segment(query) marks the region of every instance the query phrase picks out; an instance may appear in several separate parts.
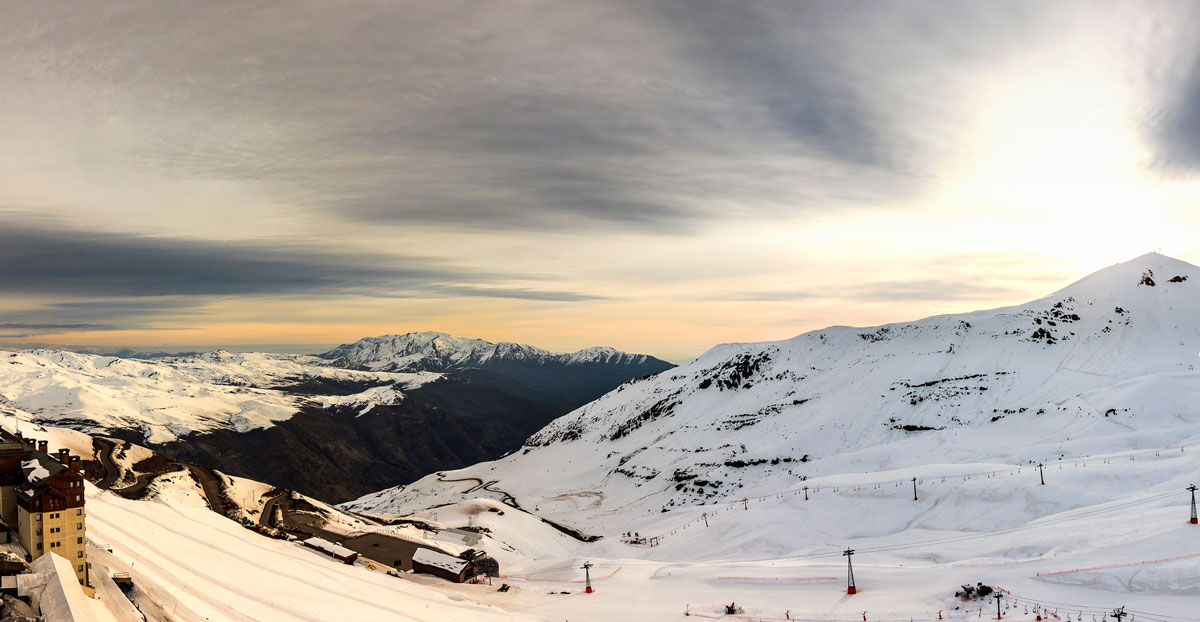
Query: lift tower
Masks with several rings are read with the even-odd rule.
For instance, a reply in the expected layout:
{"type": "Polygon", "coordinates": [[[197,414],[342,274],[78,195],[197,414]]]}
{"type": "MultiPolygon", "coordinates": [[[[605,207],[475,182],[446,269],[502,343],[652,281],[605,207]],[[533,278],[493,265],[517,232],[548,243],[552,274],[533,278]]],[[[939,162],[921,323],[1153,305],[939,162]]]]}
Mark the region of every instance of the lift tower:
{"type": "Polygon", "coordinates": [[[847,594],[852,595],[857,593],[854,577],[851,558],[854,553],[853,549],[848,548],[843,552],[843,556],[847,557],[848,567],[848,585],[847,594]]]}
{"type": "Polygon", "coordinates": [[[582,567],[585,571],[585,593],[590,594],[594,592],[590,579],[590,568],[594,566],[590,561],[584,563],[582,567]]]}

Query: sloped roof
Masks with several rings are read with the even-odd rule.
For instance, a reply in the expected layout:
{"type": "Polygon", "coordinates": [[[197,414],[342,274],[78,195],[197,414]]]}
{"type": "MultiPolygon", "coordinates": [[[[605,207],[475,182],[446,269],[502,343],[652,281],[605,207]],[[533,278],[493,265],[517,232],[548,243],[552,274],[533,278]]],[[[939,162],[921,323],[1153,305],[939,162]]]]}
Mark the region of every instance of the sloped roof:
{"type": "Polygon", "coordinates": [[[64,622],[94,620],[93,615],[70,562],[56,553],[51,552],[41,556],[31,564],[31,572],[46,577],[47,583],[36,602],[40,612],[46,621],[64,622]]]}
{"type": "Polygon", "coordinates": [[[42,481],[68,468],[65,464],[54,458],[35,450],[27,451],[21,464],[23,477],[31,484],[38,485],[42,481]]]}
{"type": "Polygon", "coordinates": [[[303,541],[303,544],[323,551],[339,557],[348,557],[356,554],[355,551],[327,541],[318,537],[313,537],[303,541]]]}
{"type": "Polygon", "coordinates": [[[468,563],[467,561],[428,549],[423,548],[419,548],[414,555],[412,559],[413,563],[420,563],[425,565],[447,570],[454,573],[459,573],[468,563]]]}

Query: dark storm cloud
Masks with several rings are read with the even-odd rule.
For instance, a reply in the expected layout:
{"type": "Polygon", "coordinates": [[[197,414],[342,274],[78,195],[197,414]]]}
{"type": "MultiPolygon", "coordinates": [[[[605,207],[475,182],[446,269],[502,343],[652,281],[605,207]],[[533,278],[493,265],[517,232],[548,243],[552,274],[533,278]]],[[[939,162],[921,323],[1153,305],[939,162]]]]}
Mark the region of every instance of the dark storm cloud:
{"type": "MultiPolygon", "coordinates": [[[[243,242],[233,243],[45,229],[6,223],[0,229],[0,291],[13,294],[103,298],[180,296],[185,297],[358,294],[367,296],[403,292],[425,295],[463,295],[550,300],[580,300],[588,297],[571,292],[507,289],[496,282],[504,278],[482,272],[458,270],[435,260],[384,254],[330,252],[299,245],[243,242]]],[[[130,301],[72,302],[54,305],[55,316],[73,315],[90,317],[129,313],[130,301]]],[[[176,299],[148,305],[158,310],[186,304],[176,299]]]]}

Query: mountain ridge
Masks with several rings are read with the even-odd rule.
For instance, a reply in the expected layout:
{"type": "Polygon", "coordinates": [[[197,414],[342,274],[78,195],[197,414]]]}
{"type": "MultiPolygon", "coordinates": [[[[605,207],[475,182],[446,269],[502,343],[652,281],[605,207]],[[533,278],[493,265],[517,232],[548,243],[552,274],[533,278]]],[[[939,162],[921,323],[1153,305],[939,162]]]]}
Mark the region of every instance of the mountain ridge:
{"type": "Polygon", "coordinates": [[[626,353],[607,346],[593,346],[569,353],[554,353],[538,347],[512,342],[491,342],[480,339],[454,337],[446,333],[431,331],[422,331],[363,338],[351,343],[341,345],[317,356],[323,359],[375,370],[397,371],[418,369],[428,371],[444,371],[449,369],[480,365],[496,359],[536,360],[543,363],[572,364],[599,362],[611,364],[644,364],[651,361],[667,362],[645,354],[626,353]]]}

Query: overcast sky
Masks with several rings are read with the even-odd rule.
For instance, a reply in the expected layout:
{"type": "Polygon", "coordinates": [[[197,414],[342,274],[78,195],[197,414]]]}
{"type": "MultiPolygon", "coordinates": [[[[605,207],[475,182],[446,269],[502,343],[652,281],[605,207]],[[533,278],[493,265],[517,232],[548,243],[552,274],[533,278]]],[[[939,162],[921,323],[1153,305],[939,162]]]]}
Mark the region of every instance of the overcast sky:
{"type": "Polygon", "coordinates": [[[780,339],[832,324],[868,325],[1015,303],[1043,296],[1096,269],[1154,250],[1200,263],[1200,5],[1194,2],[760,2],[672,1],[204,2],[124,1],[51,3],[0,0],[0,345],[52,344],[149,347],[256,346],[304,350],[384,333],[429,330],[564,350],[602,344],[682,361],[719,342],[780,339]]]}

